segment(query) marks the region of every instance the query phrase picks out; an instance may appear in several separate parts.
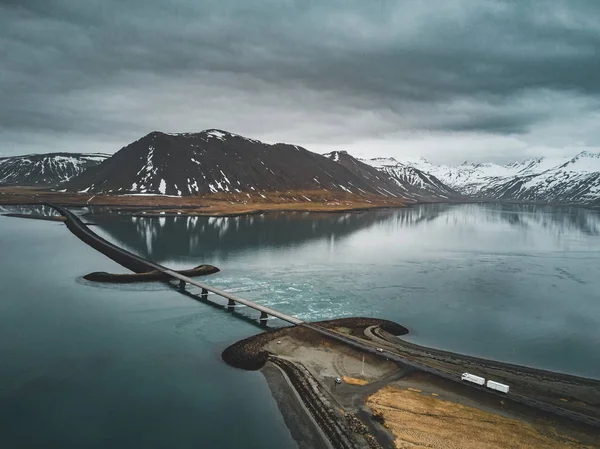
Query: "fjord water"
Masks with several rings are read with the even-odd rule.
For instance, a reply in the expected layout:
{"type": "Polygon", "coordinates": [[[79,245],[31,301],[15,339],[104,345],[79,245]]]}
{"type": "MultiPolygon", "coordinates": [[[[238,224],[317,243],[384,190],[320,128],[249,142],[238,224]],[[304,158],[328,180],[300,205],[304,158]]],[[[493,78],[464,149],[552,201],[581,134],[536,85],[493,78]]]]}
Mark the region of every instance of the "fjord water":
{"type": "MultiPolygon", "coordinates": [[[[177,269],[209,262],[223,271],[203,280],[307,320],[361,315],[390,319],[410,328],[409,341],[438,348],[599,379],[600,375],[600,214],[585,209],[506,205],[426,205],[406,209],[340,214],[293,213],[223,218],[197,217],[131,217],[94,209],[85,216],[97,233],[143,256],[177,269]]],[[[5,447],[211,447],[282,448],[296,447],[260,374],[231,369],[220,360],[220,351],[236,340],[260,332],[258,327],[223,310],[198,303],[161,284],[108,286],[85,282],[80,276],[92,271],[125,272],[122,268],[76,239],[62,224],[0,217],[0,438],[5,447]]],[[[239,309],[243,317],[258,318],[255,310],[239,309]]],[[[268,326],[284,325],[273,319],[268,326]]]]}
{"type": "Polygon", "coordinates": [[[232,342],[258,332],[258,328],[195,302],[162,286],[132,286],[98,287],[81,280],[81,276],[92,271],[125,271],[120,267],[73,236],[62,223],[0,217],[0,447],[9,449],[26,448],[255,448],[297,448],[261,374],[232,369],[221,361],[220,354],[232,342]]]}

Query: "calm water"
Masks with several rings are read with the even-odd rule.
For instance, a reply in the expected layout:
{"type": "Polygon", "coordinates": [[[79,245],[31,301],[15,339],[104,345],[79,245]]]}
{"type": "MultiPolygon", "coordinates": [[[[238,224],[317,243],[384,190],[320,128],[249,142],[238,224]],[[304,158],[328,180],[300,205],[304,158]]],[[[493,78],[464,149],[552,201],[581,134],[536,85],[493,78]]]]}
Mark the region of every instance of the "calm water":
{"type": "MultiPolygon", "coordinates": [[[[233,218],[173,217],[149,218],[107,215],[96,209],[88,219],[99,234],[153,260],[178,268],[210,262],[224,270],[206,281],[308,320],[358,315],[389,318],[410,328],[410,341],[449,350],[600,379],[600,214],[580,209],[482,205],[432,205],[401,210],[358,214],[288,214],[233,218]]],[[[0,447],[278,448],[296,448],[261,375],[231,369],[219,360],[222,349],[236,340],[258,332],[258,327],[216,308],[198,304],[162,285],[98,286],[80,279],[88,271],[125,271],[75,238],[62,224],[0,217],[0,447]],[[26,277],[35,272],[35,282],[26,277]]],[[[256,319],[258,313],[242,308],[243,315],[256,319]]],[[[275,320],[269,326],[283,325],[275,320]]]]}

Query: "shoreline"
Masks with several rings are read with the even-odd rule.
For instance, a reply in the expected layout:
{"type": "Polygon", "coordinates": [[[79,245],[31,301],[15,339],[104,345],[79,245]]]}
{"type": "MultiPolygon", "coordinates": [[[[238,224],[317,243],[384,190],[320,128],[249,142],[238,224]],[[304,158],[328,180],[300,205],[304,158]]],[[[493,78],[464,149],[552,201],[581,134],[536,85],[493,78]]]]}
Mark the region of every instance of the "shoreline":
{"type": "Polygon", "coordinates": [[[267,361],[261,372],[265,379],[282,415],[285,423],[300,449],[310,449],[322,447],[328,449],[335,449],[302,400],[298,392],[294,387],[289,377],[283,369],[274,363],[267,361]]]}
{"type": "Polygon", "coordinates": [[[554,203],[539,201],[505,200],[463,197],[454,199],[443,199],[437,198],[412,200],[374,195],[365,195],[325,190],[289,191],[255,191],[247,193],[233,192],[185,196],[107,194],[95,194],[63,192],[32,186],[0,186],[0,206],[38,206],[45,202],[50,202],[66,207],[89,207],[106,208],[108,212],[140,217],[200,216],[215,217],[241,217],[285,212],[300,213],[353,213],[411,207],[429,204],[447,204],[451,205],[474,204],[484,204],[576,208],[594,211],[599,211],[600,207],[587,204],[554,203]]]}
{"type": "Polygon", "coordinates": [[[324,190],[239,193],[224,193],[179,197],[159,195],[133,195],[91,194],[58,192],[32,187],[0,187],[0,206],[38,206],[45,202],[50,202],[67,207],[96,207],[140,217],[168,216],[195,216],[234,217],[284,212],[331,213],[358,213],[369,211],[411,207],[428,204],[450,204],[454,205],[473,204],[487,204],[578,208],[595,211],[600,208],[584,204],[553,203],[537,201],[503,200],[481,198],[431,199],[412,200],[371,195],[362,195],[324,190]]]}
{"type": "MultiPolygon", "coordinates": [[[[575,421],[529,405],[510,401],[484,391],[422,371],[404,368],[382,357],[362,353],[300,327],[288,327],[268,331],[235,343],[224,350],[222,356],[225,362],[238,368],[250,370],[261,370],[271,388],[279,388],[265,373],[264,368],[273,363],[287,365],[286,373],[293,369],[296,377],[304,377],[304,383],[324,391],[323,404],[314,405],[316,395],[303,392],[300,397],[309,412],[324,405],[331,409],[328,420],[323,418],[323,412],[314,417],[325,433],[331,432],[333,419],[351,438],[352,442],[341,443],[335,436],[330,439],[335,448],[367,448],[394,447],[395,432],[404,432],[405,426],[393,423],[393,413],[398,413],[399,408],[384,405],[392,398],[400,398],[399,407],[406,399],[417,408],[427,406],[433,401],[450,414],[457,413],[457,417],[444,421],[445,431],[457,433],[457,438],[465,434],[458,423],[469,418],[458,418],[462,414],[476,417],[477,422],[487,433],[495,429],[486,427],[492,421],[505,430],[517,425],[523,442],[548,440],[549,447],[553,447],[559,441],[583,441],[591,448],[600,431],[593,425],[575,421]],[[333,382],[337,375],[345,380],[339,385],[333,382]],[[456,419],[457,426],[448,425],[456,419]]],[[[580,391],[574,395],[585,393],[589,388],[598,389],[599,381],[481,359],[477,359],[443,351],[444,356],[470,364],[469,371],[492,366],[499,372],[504,368],[508,373],[517,370],[516,376],[530,375],[528,387],[535,384],[538,390],[553,389],[557,378],[565,382],[557,394],[580,391]],[[539,379],[532,374],[542,375],[539,379]]],[[[326,321],[318,324],[354,337],[367,338],[366,329],[375,327],[395,338],[399,334],[405,334],[409,331],[402,326],[383,320],[357,317],[326,321]]],[[[427,359],[434,366],[441,363],[434,348],[416,347],[424,353],[419,360],[427,359]]],[[[422,423],[421,412],[404,410],[403,420],[409,419],[417,430],[422,423]]],[[[589,416],[595,416],[600,407],[590,398],[589,416]]],[[[277,402],[283,415],[288,404],[285,400],[277,402]]],[[[512,383],[511,394],[518,394],[519,384],[512,383]]],[[[464,366],[458,366],[457,377],[464,366]]]]}
{"type": "MultiPolygon", "coordinates": [[[[258,215],[286,212],[301,213],[355,213],[408,207],[426,204],[461,204],[459,203],[436,203],[432,202],[414,203],[401,202],[383,205],[379,204],[355,206],[351,205],[329,205],[325,203],[318,203],[320,208],[300,207],[296,204],[284,203],[269,203],[263,204],[259,207],[241,210],[228,212],[219,210],[205,211],[200,208],[208,206],[181,206],[173,207],[151,206],[135,206],[129,205],[124,208],[114,204],[86,204],[57,202],[63,207],[75,208],[98,207],[109,209],[113,212],[125,212],[125,215],[150,218],[161,217],[196,216],[219,217],[234,217],[258,215]]],[[[43,203],[0,203],[0,206],[39,206],[43,203]]],[[[11,217],[32,218],[29,214],[8,213],[2,215],[11,217]]]]}
{"type": "MultiPolygon", "coordinates": [[[[457,201],[453,202],[443,201],[428,201],[424,202],[405,203],[385,205],[353,206],[329,206],[325,204],[320,209],[302,208],[295,206],[290,208],[288,203],[283,204],[273,203],[271,208],[259,208],[235,212],[201,211],[197,208],[204,206],[178,206],[177,211],[173,212],[171,208],[165,208],[161,206],[128,206],[124,207],[112,204],[74,204],[58,203],[63,207],[78,209],[89,207],[100,208],[106,208],[105,215],[110,215],[114,214],[139,218],[205,217],[225,218],[248,217],[275,214],[292,213],[331,214],[376,212],[397,209],[405,209],[427,205],[464,205],[471,204],[494,205],[523,205],[582,209],[600,213],[599,208],[582,205],[548,204],[522,203],[513,203],[493,201],[457,201]]],[[[65,217],[57,216],[48,216],[32,213],[7,212],[9,213],[0,213],[0,216],[19,218],[63,222],[65,217]]],[[[0,207],[26,207],[43,206],[43,203],[4,203],[0,202],[0,207]]],[[[81,215],[85,217],[92,217],[96,214],[88,213],[81,215]]],[[[85,223],[89,226],[95,223],[85,223]]]]}
{"type": "Polygon", "coordinates": [[[404,207],[413,202],[402,199],[371,195],[361,195],[324,190],[300,191],[238,193],[174,197],[158,195],[144,196],[68,193],[22,187],[16,188],[0,187],[0,205],[9,206],[35,206],[47,202],[61,205],[65,207],[102,207],[134,214],[143,212],[143,216],[187,215],[210,216],[235,216],[252,215],[283,211],[320,213],[339,212],[360,212],[368,210],[404,207]]]}

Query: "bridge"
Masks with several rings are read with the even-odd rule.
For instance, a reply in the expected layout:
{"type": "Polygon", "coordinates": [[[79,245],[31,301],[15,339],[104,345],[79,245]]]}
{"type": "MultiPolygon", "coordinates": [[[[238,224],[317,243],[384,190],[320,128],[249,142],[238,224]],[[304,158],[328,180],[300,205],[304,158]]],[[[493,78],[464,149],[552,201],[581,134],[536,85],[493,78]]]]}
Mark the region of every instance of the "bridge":
{"type": "Polygon", "coordinates": [[[112,243],[93,232],[73,213],[66,208],[50,203],[43,203],[57,211],[66,218],[65,224],[74,234],[86,243],[103,253],[116,262],[136,272],[145,272],[153,270],[158,270],[179,281],[180,289],[184,289],[187,283],[201,289],[201,298],[206,299],[209,292],[228,300],[228,306],[232,307],[239,303],[261,312],[260,319],[265,320],[270,316],[277,318],[294,325],[305,323],[297,318],[223,290],[197,281],[157,263],[145,259],[112,243]]]}
{"type": "MultiPolygon", "coordinates": [[[[397,352],[392,347],[383,345],[385,349],[380,347],[382,342],[367,340],[344,334],[338,332],[313,323],[308,323],[295,317],[225,291],[194,280],[164,266],[148,260],[115,245],[93,232],[74,214],[66,208],[50,203],[45,202],[44,204],[54,209],[66,218],[65,224],[78,238],[120,264],[135,272],[145,272],[153,270],[158,270],[179,281],[179,287],[182,292],[186,292],[185,288],[187,284],[201,288],[201,299],[206,303],[209,292],[228,300],[228,307],[233,307],[237,304],[242,304],[260,312],[260,320],[264,322],[270,316],[280,319],[291,324],[306,328],[358,350],[391,360],[417,370],[425,372],[459,383],[463,383],[459,374],[445,371],[427,365],[397,352]]],[[[600,428],[600,419],[585,415],[523,396],[513,394],[507,395],[473,384],[467,386],[495,396],[554,414],[600,428]]]]}

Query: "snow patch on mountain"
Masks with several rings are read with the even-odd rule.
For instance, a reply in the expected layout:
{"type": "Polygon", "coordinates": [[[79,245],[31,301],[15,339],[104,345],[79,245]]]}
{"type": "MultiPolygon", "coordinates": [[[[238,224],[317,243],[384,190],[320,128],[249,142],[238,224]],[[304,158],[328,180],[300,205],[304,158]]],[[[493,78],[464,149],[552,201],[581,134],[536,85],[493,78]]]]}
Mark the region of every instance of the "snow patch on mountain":
{"type": "Polygon", "coordinates": [[[49,153],[47,154],[33,154],[29,155],[0,158],[0,185],[32,185],[53,186],[70,179],[82,173],[85,169],[99,164],[110,156],[102,154],[49,153]]]}
{"type": "Polygon", "coordinates": [[[458,199],[461,195],[432,175],[413,167],[401,164],[393,158],[380,158],[364,161],[355,158],[344,151],[335,151],[324,155],[332,160],[341,164],[359,174],[366,179],[377,181],[380,185],[378,192],[383,195],[403,198],[414,201],[434,201],[458,199]]]}
{"type": "Polygon", "coordinates": [[[246,193],[249,198],[267,192],[298,190],[328,190],[334,192],[371,195],[380,194],[392,197],[399,197],[390,180],[373,168],[362,164],[375,175],[370,178],[365,178],[355,171],[296,145],[280,144],[268,144],[221,130],[210,129],[197,133],[169,134],[153,132],[123,148],[99,167],[69,181],[65,186],[70,191],[86,191],[90,193],[134,194],[151,193],[169,195],[235,194],[246,193]]]}

